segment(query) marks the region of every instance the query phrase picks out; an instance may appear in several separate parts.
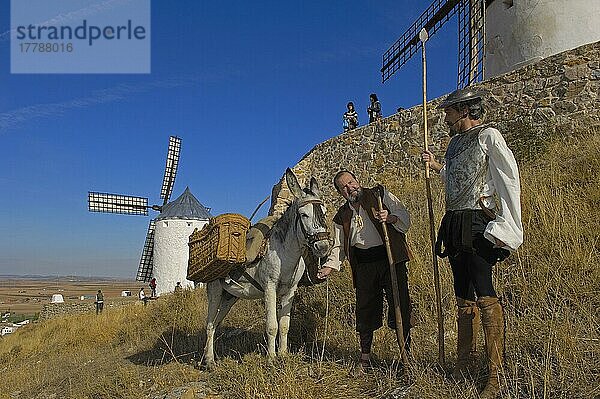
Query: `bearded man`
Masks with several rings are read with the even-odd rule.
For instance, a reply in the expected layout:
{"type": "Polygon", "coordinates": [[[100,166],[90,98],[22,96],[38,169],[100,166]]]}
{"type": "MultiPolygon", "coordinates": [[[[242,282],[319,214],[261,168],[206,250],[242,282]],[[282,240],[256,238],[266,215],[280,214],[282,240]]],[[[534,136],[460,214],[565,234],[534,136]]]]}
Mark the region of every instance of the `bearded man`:
{"type": "Polygon", "coordinates": [[[389,225],[388,232],[397,275],[405,348],[408,352],[410,340],[410,318],[411,306],[408,288],[407,268],[406,264],[410,257],[405,235],[410,225],[409,213],[397,197],[381,186],[363,189],[352,172],[344,170],[337,173],[333,180],[335,188],[347,201],[338,211],[334,217],[334,244],[330,255],[316,277],[325,278],[334,270],[339,270],[343,260],[348,259],[351,266],[356,298],[356,330],[359,334],[361,351],[360,360],[361,367],[366,368],[370,366],[370,357],[374,331],[382,326],[383,302],[384,293],[388,304],[388,326],[395,330],[396,324],[389,261],[384,243],[383,222],[389,225]],[[379,210],[378,198],[383,190],[383,210],[379,210]]]}
{"type": "Polygon", "coordinates": [[[503,311],[492,282],[492,266],[505,258],[523,243],[523,231],[521,216],[519,171],[513,154],[497,129],[481,122],[484,112],[482,103],[483,93],[468,88],[451,93],[438,107],[445,110],[445,121],[449,128],[451,138],[445,156],[445,164],[438,163],[431,152],[425,151],[421,158],[434,170],[439,172],[445,185],[446,212],[442,220],[435,252],[441,257],[448,257],[452,269],[458,312],[457,362],[452,375],[457,381],[468,374],[468,367],[476,350],[476,342],[480,318],[483,326],[489,363],[489,377],[485,388],[480,397],[486,399],[495,398],[499,392],[499,371],[502,367],[504,348],[504,320],[503,311]]]}

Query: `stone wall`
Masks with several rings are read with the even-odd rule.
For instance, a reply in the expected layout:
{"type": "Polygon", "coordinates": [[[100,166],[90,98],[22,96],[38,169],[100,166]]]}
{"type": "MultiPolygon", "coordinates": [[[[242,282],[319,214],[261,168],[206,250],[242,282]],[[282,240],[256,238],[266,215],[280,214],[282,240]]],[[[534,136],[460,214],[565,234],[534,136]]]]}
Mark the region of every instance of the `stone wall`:
{"type": "MultiPolygon", "coordinates": [[[[45,320],[60,316],[95,312],[95,304],[90,301],[82,301],[78,302],[51,303],[44,305],[40,313],[39,320],[45,320]]],[[[137,302],[135,297],[125,297],[121,298],[112,298],[104,301],[104,312],[108,311],[112,308],[131,304],[137,302]]]]}
{"type": "MultiPolygon", "coordinates": [[[[489,95],[486,101],[486,122],[493,122],[501,131],[519,160],[533,156],[551,136],[600,131],[600,108],[599,104],[600,74],[600,41],[552,56],[525,67],[480,83],[476,87],[487,91],[489,95]]],[[[385,118],[378,122],[363,126],[330,139],[314,147],[293,169],[303,185],[310,176],[316,177],[321,186],[327,204],[331,211],[342,202],[332,185],[332,178],[339,169],[351,169],[365,187],[382,180],[383,176],[413,175],[419,177],[424,169],[419,157],[423,146],[423,127],[422,106],[417,106],[385,118]]],[[[440,99],[428,102],[428,122],[431,148],[438,156],[442,156],[448,140],[443,111],[435,109],[440,99]]],[[[282,179],[273,188],[270,213],[282,213],[290,194],[282,179]]]]}

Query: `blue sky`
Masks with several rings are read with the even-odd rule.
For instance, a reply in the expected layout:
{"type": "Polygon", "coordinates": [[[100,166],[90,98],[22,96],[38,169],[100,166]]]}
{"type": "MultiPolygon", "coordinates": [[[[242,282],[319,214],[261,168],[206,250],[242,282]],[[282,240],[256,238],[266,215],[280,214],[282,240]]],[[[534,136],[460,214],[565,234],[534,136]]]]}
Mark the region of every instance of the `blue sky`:
{"type": "MultiPolygon", "coordinates": [[[[355,102],[361,124],[365,123],[369,92],[377,92],[386,116],[400,106],[407,108],[420,103],[422,94],[420,54],[416,56],[385,84],[380,83],[381,55],[425,9],[429,2],[413,0],[397,1],[296,2],[198,1],[152,1],[151,48],[151,74],[10,74],[10,43],[5,33],[10,30],[10,1],[0,1],[0,139],[3,155],[0,160],[0,274],[25,274],[135,277],[148,221],[148,217],[88,213],[86,199],[89,190],[149,197],[151,203],[158,203],[169,134],[182,137],[181,159],[172,199],[181,194],[186,186],[215,214],[234,212],[249,215],[258,203],[267,196],[286,168],[293,165],[315,145],[341,133],[341,115],[348,100],[355,102]]],[[[452,91],[456,84],[456,24],[452,20],[428,41],[428,98],[433,98],[452,91]]]]}

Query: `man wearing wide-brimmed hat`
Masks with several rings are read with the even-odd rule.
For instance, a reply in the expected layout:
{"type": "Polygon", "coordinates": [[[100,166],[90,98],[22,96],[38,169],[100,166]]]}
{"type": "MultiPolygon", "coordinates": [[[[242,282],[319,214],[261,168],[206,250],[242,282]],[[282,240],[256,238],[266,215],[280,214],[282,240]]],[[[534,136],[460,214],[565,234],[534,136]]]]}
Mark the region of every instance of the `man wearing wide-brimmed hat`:
{"type": "Polygon", "coordinates": [[[446,212],[441,224],[436,245],[436,253],[441,257],[448,257],[454,277],[454,287],[458,308],[457,363],[452,374],[455,379],[462,379],[468,372],[468,367],[476,348],[477,332],[481,318],[486,340],[486,349],[489,359],[489,378],[481,398],[495,398],[499,392],[499,371],[502,367],[504,348],[504,319],[503,310],[492,284],[492,266],[505,258],[523,243],[523,231],[521,217],[519,172],[514,156],[499,131],[490,125],[482,123],[484,93],[468,88],[452,92],[438,107],[445,110],[445,121],[449,128],[451,139],[446,152],[444,165],[436,161],[432,153],[426,150],[421,157],[431,168],[439,172],[445,185],[446,196],[446,212]]]}

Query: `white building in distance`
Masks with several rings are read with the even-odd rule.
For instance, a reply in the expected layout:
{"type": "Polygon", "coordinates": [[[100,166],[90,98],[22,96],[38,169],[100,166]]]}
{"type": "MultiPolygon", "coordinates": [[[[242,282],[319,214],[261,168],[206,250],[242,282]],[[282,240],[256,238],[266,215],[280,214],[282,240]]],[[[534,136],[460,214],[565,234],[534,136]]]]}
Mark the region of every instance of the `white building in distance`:
{"type": "Polygon", "coordinates": [[[5,325],[0,328],[0,336],[4,336],[5,335],[14,333],[17,330],[18,326],[12,325],[5,325]]]}
{"type": "Polygon", "coordinates": [[[64,303],[64,299],[62,294],[53,294],[51,298],[51,303],[64,303]]]}

